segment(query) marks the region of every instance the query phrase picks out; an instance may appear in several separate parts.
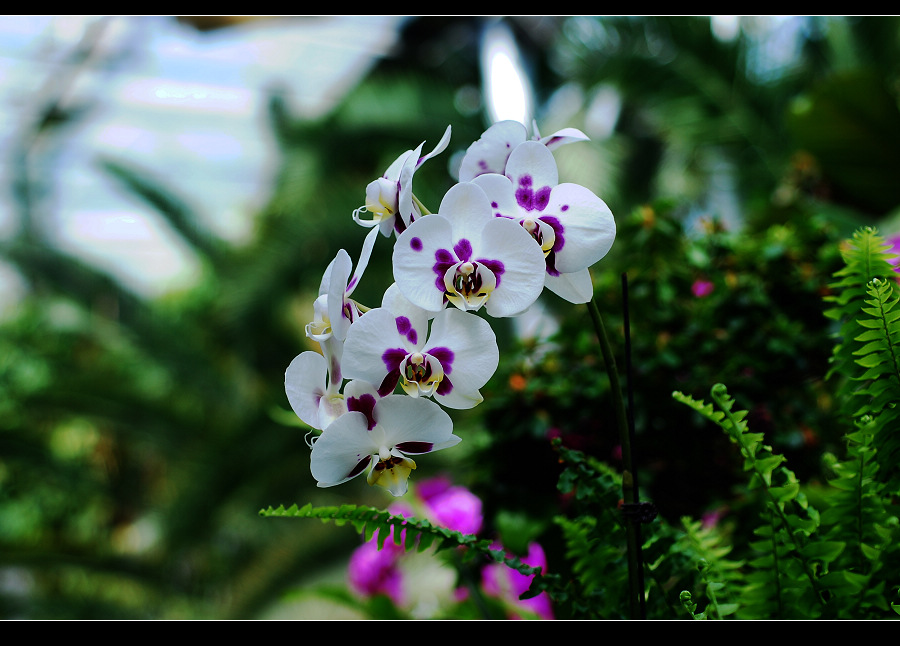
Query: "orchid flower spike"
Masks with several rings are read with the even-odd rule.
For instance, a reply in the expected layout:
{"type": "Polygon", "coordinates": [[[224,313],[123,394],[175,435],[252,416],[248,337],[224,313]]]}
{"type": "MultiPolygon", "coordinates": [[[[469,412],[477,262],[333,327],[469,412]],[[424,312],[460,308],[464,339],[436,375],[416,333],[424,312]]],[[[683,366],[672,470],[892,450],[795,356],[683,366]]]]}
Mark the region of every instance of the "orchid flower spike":
{"type": "Polygon", "coordinates": [[[311,472],[320,487],[335,486],[356,477],[368,469],[368,484],[382,486],[395,496],[401,496],[408,491],[408,477],[417,465],[410,455],[421,455],[456,445],[462,440],[452,433],[452,420],[437,404],[426,399],[409,397],[402,395],[391,395],[375,402],[370,411],[350,411],[340,417],[327,428],[314,444],[311,455],[311,472]]]}
{"type": "Polygon", "coordinates": [[[369,183],[366,189],[366,201],[364,206],[360,207],[353,212],[353,218],[359,224],[366,227],[377,227],[384,236],[389,237],[394,229],[399,234],[422,214],[414,202],[412,188],[412,178],[417,169],[427,160],[444,151],[449,143],[452,128],[448,126],[442,138],[434,149],[426,155],[421,155],[424,142],[415,149],[407,151],[395,160],[381,177],[369,183]],[[363,213],[370,213],[372,218],[364,221],[361,217],[363,213]]]}
{"type": "Polygon", "coordinates": [[[484,306],[492,317],[505,317],[520,314],[533,304],[544,288],[544,255],[527,231],[512,220],[494,217],[489,199],[481,187],[471,183],[461,183],[452,187],[445,195],[437,213],[416,221],[398,237],[393,254],[394,278],[402,294],[416,306],[432,312],[438,312],[450,304],[462,310],[475,311],[484,306]]]}

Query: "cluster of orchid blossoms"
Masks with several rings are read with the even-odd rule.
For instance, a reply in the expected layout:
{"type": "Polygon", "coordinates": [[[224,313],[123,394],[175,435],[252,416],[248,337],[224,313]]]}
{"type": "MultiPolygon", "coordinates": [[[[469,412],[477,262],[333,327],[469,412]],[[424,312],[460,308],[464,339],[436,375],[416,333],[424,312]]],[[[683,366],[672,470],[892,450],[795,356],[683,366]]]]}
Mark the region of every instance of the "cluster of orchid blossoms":
{"type": "Polygon", "coordinates": [[[424,144],[401,155],[382,176],[367,185],[365,205],[352,213],[356,223],[369,228],[355,271],[348,253],[341,249],[324,273],[314,308],[314,320],[305,327],[308,337],[320,343],[321,353],[305,351],[293,360],[285,374],[286,395],[294,411],[305,424],[322,432],[311,444],[311,472],[321,488],[338,485],[366,472],[369,484],[382,486],[395,496],[406,494],[415,456],[454,446],[460,441],[444,408],[469,409],[483,401],[479,391],[492,376],[500,361],[496,338],[487,319],[472,314],[483,308],[491,318],[519,316],[535,302],[545,287],[572,303],[587,303],[594,293],[588,268],[607,254],[615,239],[615,221],[608,206],[588,189],[572,183],[558,183],[558,170],[552,151],[561,145],[589,139],[580,130],[568,128],[542,139],[536,129],[531,140],[521,122],[505,121],[494,124],[467,150],[459,171],[459,181],[444,196],[436,213],[430,213],[413,194],[413,176],[423,163],[448,148],[451,128],[429,154],[421,155],[424,144]],[[352,299],[379,236],[393,240],[393,284],[385,291],[380,308],[367,308],[352,299]]]}

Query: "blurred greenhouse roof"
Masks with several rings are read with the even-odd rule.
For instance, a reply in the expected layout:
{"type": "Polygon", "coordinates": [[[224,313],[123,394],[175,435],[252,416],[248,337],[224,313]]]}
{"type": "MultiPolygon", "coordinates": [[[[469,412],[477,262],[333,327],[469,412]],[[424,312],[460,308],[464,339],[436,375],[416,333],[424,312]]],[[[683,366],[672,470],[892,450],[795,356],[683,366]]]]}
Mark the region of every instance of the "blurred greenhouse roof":
{"type": "MultiPolygon", "coordinates": [[[[6,16],[0,22],[0,109],[5,126],[1,141],[6,154],[54,94],[67,107],[85,110],[59,152],[60,167],[51,237],[64,249],[118,275],[132,289],[151,296],[190,283],[196,263],[155,214],[111,183],[97,163],[105,157],[121,157],[161,178],[194,206],[218,235],[237,240],[251,227],[251,216],[266,196],[277,161],[265,119],[267,88],[284,88],[297,115],[314,118],[330,110],[396,41],[403,16],[346,16],[243,19],[211,16],[176,18],[160,16],[6,16]],[[72,56],[81,49],[86,57],[72,56]]],[[[1,198],[0,232],[10,233],[17,225],[8,193],[1,198]]],[[[0,281],[0,302],[14,297],[15,277],[4,274],[0,281]]],[[[6,169],[3,184],[10,187],[6,169]]]]}

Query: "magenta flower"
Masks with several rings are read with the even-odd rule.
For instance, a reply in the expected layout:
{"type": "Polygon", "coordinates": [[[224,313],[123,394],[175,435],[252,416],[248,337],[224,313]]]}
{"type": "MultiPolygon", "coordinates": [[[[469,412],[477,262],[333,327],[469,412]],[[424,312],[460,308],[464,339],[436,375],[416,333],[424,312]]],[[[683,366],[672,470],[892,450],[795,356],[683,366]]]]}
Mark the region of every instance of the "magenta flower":
{"type": "Polygon", "coordinates": [[[465,487],[452,485],[448,478],[441,476],[424,481],[418,485],[416,491],[417,496],[422,499],[425,507],[425,516],[432,522],[437,525],[466,534],[477,534],[481,529],[483,520],[481,500],[465,487]]]}
{"type": "MultiPolygon", "coordinates": [[[[509,608],[510,617],[514,619],[521,619],[524,614],[532,614],[542,619],[552,620],[554,617],[549,597],[545,592],[526,600],[519,600],[520,595],[528,590],[534,575],[527,576],[502,564],[495,563],[487,566],[482,570],[482,586],[486,594],[505,601],[509,608]]],[[[533,567],[541,567],[544,572],[547,566],[546,558],[543,550],[537,542],[531,542],[528,553],[521,561],[526,564],[533,567]]],[[[498,549],[502,547],[498,543],[494,548],[498,549]]]]}
{"type": "Polygon", "coordinates": [[[900,235],[896,235],[888,238],[887,241],[891,246],[886,251],[892,256],[888,258],[889,263],[894,266],[894,272],[900,272],[900,235]]]}
{"type": "Polygon", "coordinates": [[[383,594],[389,597],[395,604],[400,605],[404,602],[404,598],[402,586],[402,574],[398,566],[399,558],[404,552],[403,547],[395,544],[391,537],[387,538],[382,549],[378,550],[377,535],[371,540],[360,545],[353,553],[349,562],[348,579],[351,589],[362,596],[367,597],[383,594]]]}
{"type": "Polygon", "coordinates": [[[692,285],[691,290],[694,296],[698,298],[706,297],[708,295],[714,290],[714,285],[712,282],[704,280],[696,280],[692,285]]]}

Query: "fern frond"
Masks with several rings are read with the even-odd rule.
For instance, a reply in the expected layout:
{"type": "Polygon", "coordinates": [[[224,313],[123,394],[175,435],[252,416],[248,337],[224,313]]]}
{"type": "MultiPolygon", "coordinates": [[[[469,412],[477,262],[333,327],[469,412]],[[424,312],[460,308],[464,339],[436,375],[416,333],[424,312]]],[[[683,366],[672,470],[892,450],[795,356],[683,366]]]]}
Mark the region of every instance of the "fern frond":
{"type": "Polygon", "coordinates": [[[892,493],[900,493],[900,433],[897,429],[898,415],[900,411],[900,307],[896,307],[900,299],[895,281],[875,278],[867,286],[867,296],[856,320],[859,333],[853,340],[862,345],[853,352],[857,369],[852,379],[862,384],[855,392],[858,407],[854,416],[871,418],[874,423],[874,445],[877,459],[882,468],[880,478],[892,493]]]}
{"type": "Polygon", "coordinates": [[[849,418],[857,416],[857,405],[854,400],[855,392],[861,385],[851,377],[857,373],[855,352],[861,349],[867,342],[856,339],[863,331],[857,322],[869,296],[869,286],[875,278],[890,283],[896,275],[888,253],[889,246],[873,227],[864,227],[855,232],[842,251],[845,266],[833,275],[839,280],[829,286],[832,293],[824,299],[833,305],[825,311],[825,316],[839,322],[840,326],[831,360],[831,366],[825,378],[842,376],[843,380],[836,384],[837,394],[844,414],[849,418]]]}
{"type": "Polygon", "coordinates": [[[680,593],[680,600],[685,610],[690,614],[692,619],[697,620],[706,620],[707,618],[706,614],[702,612],[697,612],[698,606],[693,601],[691,593],[686,590],[680,593]]]}
{"type": "Polygon", "coordinates": [[[785,457],[773,453],[771,447],[763,444],[763,435],[750,432],[746,422],[747,411],[734,411],[734,401],[723,384],[717,384],[711,390],[711,396],[718,408],[679,392],[673,393],[675,399],[687,405],[720,427],[739,448],[744,459],[743,468],[750,473],[750,488],[760,490],[767,509],[762,515],[763,522],[753,533],[760,539],[751,543],[758,556],[749,562],[752,571],[747,576],[748,584],[742,595],[742,606],[739,616],[743,618],[763,618],[797,616],[819,617],[826,606],[816,572],[839,554],[843,546],[836,544],[823,544],[815,535],[819,525],[819,515],[815,508],[809,505],[793,472],[784,466],[785,457]]]}
{"type": "Polygon", "coordinates": [[[828,540],[843,542],[848,547],[822,579],[834,596],[835,603],[843,605],[843,615],[861,618],[866,606],[885,611],[887,607],[885,588],[893,574],[885,570],[886,557],[897,539],[898,518],[890,510],[876,478],[878,467],[874,442],[876,424],[871,416],[866,416],[856,422],[857,431],[846,435],[848,455],[845,460],[839,461],[833,456],[827,454],[826,459],[831,472],[828,482],[833,488],[827,498],[829,506],[822,512],[821,519],[828,540]]]}
{"type": "Polygon", "coordinates": [[[681,519],[684,532],[680,540],[676,542],[675,547],[678,551],[690,557],[696,565],[704,592],[709,601],[709,605],[705,614],[711,618],[724,618],[736,613],[742,605],[734,600],[741,600],[741,595],[733,596],[731,590],[739,588],[743,581],[743,575],[741,571],[745,561],[737,561],[727,558],[733,548],[731,544],[725,542],[720,532],[714,527],[704,527],[702,522],[685,517],[681,519]]]}
{"type": "MultiPolygon", "coordinates": [[[[553,522],[561,528],[566,547],[566,558],[575,577],[573,584],[578,593],[569,600],[581,617],[607,619],[622,618],[622,599],[627,598],[628,583],[624,525],[618,510],[622,487],[621,475],[608,465],[579,451],[566,448],[557,437],[551,444],[566,467],[560,476],[558,488],[563,495],[572,495],[577,505],[584,507],[584,511],[573,518],[555,517],[553,522]]],[[[548,590],[552,599],[559,600],[559,590],[548,590]]]]}
{"type": "Polygon", "coordinates": [[[294,505],[286,509],[282,506],[260,510],[259,514],[264,517],[299,518],[317,518],[325,522],[333,522],[339,526],[349,523],[368,541],[376,535],[379,549],[383,548],[387,536],[391,534],[396,545],[404,547],[406,552],[416,549],[420,552],[433,545],[439,550],[457,547],[466,547],[465,559],[480,554],[498,563],[502,563],[524,575],[541,575],[541,568],[529,566],[516,557],[507,555],[502,549],[495,549],[492,541],[485,539],[479,540],[475,535],[465,534],[432,524],[428,521],[396,515],[367,506],[348,505],[316,507],[307,504],[302,507],[294,505]]]}
{"type": "Polygon", "coordinates": [[[825,311],[826,316],[841,321],[846,320],[846,307],[865,297],[867,284],[874,278],[887,278],[894,275],[894,269],[890,261],[891,256],[888,252],[890,245],[882,238],[875,227],[863,227],[856,231],[840,252],[846,265],[834,274],[838,281],[829,285],[832,295],[826,297],[825,302],[836,303],[834,307],[825,311]]]}

